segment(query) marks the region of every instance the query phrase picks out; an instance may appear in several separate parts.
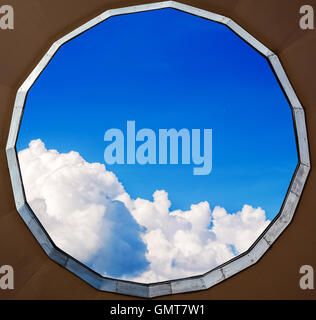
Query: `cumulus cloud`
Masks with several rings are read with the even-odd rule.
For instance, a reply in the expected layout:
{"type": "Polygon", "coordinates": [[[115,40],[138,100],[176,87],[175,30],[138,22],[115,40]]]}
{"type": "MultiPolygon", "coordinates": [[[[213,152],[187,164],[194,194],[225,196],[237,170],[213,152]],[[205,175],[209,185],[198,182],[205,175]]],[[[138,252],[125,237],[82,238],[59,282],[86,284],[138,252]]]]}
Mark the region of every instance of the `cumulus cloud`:
{"type": "Polygon", "coordinates": [[[152,201],[140,198],[132,199],[114,174],[106,169],[103,164],[86,162],[77,152],[61,153],[55,150],[48,150],[40,139],[31,141],[28,148],[19,152],[19,159],[27,200],[57,246],[103,275],[147,283],[174,279],[203,273],[245,251],[251,245],[270,222],[266,218],[264,210],[246,205],[237,213],[228,213],[224,208],[215,207],[212,211],[208,202],[193,203],[188,211],[176,210],[170,211],[171,204],[166,191],[158,190],[154,193],[152,201]]]}
{"type": "Polygon", "coordinates": [[[85,263],[100,273],[107,273],[112,276],[135,276],[149,265],[145,257],[146,247],[140,237],[141,228],[123,204],[113,199],[125,191],[113,173],[106,170],[103,164],[95,163],[88,163],[76,152],[62,154],[54,150],[47,150],[41,140],[34,140],[29,144],[29,148],[19,152],[19,160],[27,199],[29,204],[57,246],[77,259],[85,263]]]}
{"type": "Polygon", "coordinates": [[[128,208],[138,223],[146,228],[146,233],[141,236],[147,247],[146,257],[150,263],[150,269],[133,281],[154,282],[201,274],[225,262],[248,249],[271,221],[266,220],[265,212],[260,208],[255,209],[248,205],[244,205],[241,211],[230,215],[225,209],[217,206],[211,211],[208,201],[192,205],[189,211],[178,210],[170,211],[171,204],[165,191],[156,191],[153,196],[153,202],[142,199],[133,200],[120,198],[128,208]]]}

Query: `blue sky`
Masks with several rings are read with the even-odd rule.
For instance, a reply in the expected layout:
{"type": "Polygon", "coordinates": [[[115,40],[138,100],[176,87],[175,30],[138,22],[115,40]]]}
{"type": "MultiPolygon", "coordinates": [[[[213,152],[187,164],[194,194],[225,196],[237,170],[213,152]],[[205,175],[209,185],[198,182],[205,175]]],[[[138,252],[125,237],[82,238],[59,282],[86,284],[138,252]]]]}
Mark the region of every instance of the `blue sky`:
{"type": "Polygon", "coordinates": [[[266,60],[225,26],[171,9],[113,17],[86,32],[63,46],[57,53],[31,89],[28,95],[17,146],[18,151],[26,148],[31,140],[39,138],[50,148],[56,149],[60,152],[78,151],[87,161],[104,163],[104,150],[107,144],[103,141],[105,130],[118,127],[125,133],[127,120],[136,120],[136,129],[150,128],[157,132],[159,128],[178,129],[209,128],[213,130],[213,168],[211,174],[206,176],[192,176],[193,165],[114,165],[106,167],[115,173],[131,196],[151,199],[154,190],[165,189],[168,193],[174,209],[189,209],[190,204],[208,200],[212,208],[216,205],[225,207],[230,212],[237,212],[245,204],[262,207],[270,220],[278,213],[297,162],[297,157],[291,110],[266,60]]]}

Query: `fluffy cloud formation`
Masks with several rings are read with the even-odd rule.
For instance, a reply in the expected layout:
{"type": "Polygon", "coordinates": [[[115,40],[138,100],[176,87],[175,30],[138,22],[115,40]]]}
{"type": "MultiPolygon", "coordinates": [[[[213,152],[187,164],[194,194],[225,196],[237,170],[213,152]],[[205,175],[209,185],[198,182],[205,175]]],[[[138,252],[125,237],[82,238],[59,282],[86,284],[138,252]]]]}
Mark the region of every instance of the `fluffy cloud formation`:
{"type": "Polygon", "coordinates": [[[138,275],[145,268],[149,266],[145,256],[146,247],[140,237],[141,229],[124,205],[120,202],[113,199],[125,191],[114,174],[105,170],[104,165],[96,163],[88,163],[76,152],[61,154],[54,150],[47,150],[41,140],[35,140],[30,143],[29,148],[19,152],[19,161],[27,199],[29,204],[57,246],[77,259],[83,262],[101,274],[107,273],[113,277],[138,275]]]}
{"type": "Polygon", "coordinates": [[[246,204],[239,213],[229,214],[224,208],[216,207],[211,211],[208,201],[192,205],[189,211],[174,210],[170,212],[169,208],[171,204],[165,191],[156,191],[153,196],[153,202],[142,199],[131,200],[120,197],[132,214],[138,223],[146,228],[146,232],[141,236],[147,247],[146,257],[150,263],[150,270],[146,271],[139,277],[133,279],[134,281],[149,282],[154,282],[201,274],[225,262],[248,249],[270,222],[265,216],[265,212],[260,208],[255,209],[246,204]]]}
{"type": "Polygon", "coordinates": [[[212,211],[207,201],[192,205],[189,211],[178,210],[170,211],[171,204],[166,191],[156,191],[153,195],[153,201],[138,198],[132,200],[114,174],[106,169],[103,164],[86,162],[77,152],[61,153],[55,150],[47,150],[42,140],[33,140],[28,148],[19,152],[19,159],[27,200],[57,246],[95,270],[100,274],[147,283],[174,279],[203,273],[245,251],[255,240],[270,222],[261,208],[256,208],[246,205],[239,212],[231,214],[221,207],[215,207],[212,211]]]}

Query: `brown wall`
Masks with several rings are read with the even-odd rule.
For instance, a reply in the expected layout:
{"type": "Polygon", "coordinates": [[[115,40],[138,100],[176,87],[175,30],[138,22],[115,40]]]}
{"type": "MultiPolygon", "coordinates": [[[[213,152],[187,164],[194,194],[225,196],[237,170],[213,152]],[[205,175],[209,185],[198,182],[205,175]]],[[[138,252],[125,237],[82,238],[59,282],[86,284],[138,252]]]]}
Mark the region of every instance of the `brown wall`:
{"type": "MultiPolygon", "coordinates": [[[[13,5],[15,12],[15,30],[0,30],[0,222],[0,266],[6,264],[12,265],[15,270],[15,290],[0,290],[0,299],[110,299],[131,298],[121,295],[99,292],[66,270],[51,261],[42,250],[16,211],[11,186],[5,153],[5,148],[15,95],[18,88],[53,42],[62,36],[105,10],[129,5],[149,3],[145,0],[66,0],[7,0],[0,3],[13,5]]],[[[311,163],[316,156],[316,83],[314,79],[316,72],[316,30],[300,30],[299,25],[299,7],[304,4],[313,5],[316,11],[316,0],[181,0],[181,2],[189,4],[230,17],[267,46],[279,56],[286,70],[290,80],[305,110],[310,147],[311,163]]],[[[316,172],[312,170],[293,220],[290,226],[257,264],[214,287],[204,291],[165,297],[171,299],[316,299],[316,289],[304,291],[299,288],[299,267],[304,264],[312,265],[316,270],[316,196],[312,191],[316,183],[316,172]]]]}

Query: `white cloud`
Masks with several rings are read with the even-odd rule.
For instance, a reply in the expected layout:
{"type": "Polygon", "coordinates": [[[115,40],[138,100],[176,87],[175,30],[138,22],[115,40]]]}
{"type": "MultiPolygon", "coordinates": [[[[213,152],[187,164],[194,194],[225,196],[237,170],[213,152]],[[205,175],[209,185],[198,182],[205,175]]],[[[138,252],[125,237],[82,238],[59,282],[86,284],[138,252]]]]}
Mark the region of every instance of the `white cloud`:
{"type": "Polygon", "coordinates": [[[216,206],[212,212],[208,202],[202,202],[191,206],[189,211],[176,210],[169,212],[170,204],[166,191],[156,191],[153,196],[153,202],[144,199],[126,200],[121,199],[126,205],[138,223],[148,230],[142,237],[147,247],[146,257],[150,263],[150,270],[133,280],[138,281],[152,282],[201,274],[232,258],[248,249],[270,222],[265,216],[265,212],[260,208],[255,209],[246,204],[239,213],[230,214],[223,208],[216,206]]]}
{"type": "Polygon", "coordinates": [[[105,269],[114,276],[124,274],[124,268],[129,271],[126,276],[135,275],[140,267],[148,264],[144,256],[146,248],[140,237],[140,228],[123,205],[113,199],[123,193],[124,189],[113,173],[106,171],[104,165],[96,163],[88,163],[76,152],[61,154],[54,150],[47,150],[40,140],[30,142],[29,148],[19,152],[19,158],[24,186],[28,202],[37,216],[52,238],[56,245],[77,259],[87,264],[98,272],[103,273],[105,269]],[[122,219],[128,223],[129,228],[122,228],[122,219]],[[134,264],[129,269],[125,268],[134,257],[134,264]],[[121,267],[112,266],[113,262],[121,267]]]}
{"type": "Polygon", "coordinates": [[[229,214],[224,208],[215,207],[212,212],[208,202],[193,204],[189,211],[170,211],[171,204],[166,191],[155,191],[152,202],[141,198],[131,199],[115,175],[106,169],[103,164],[86,162],[77,152],[62,154],[55,150],[47,150],[41,140],[33,140],[28,148],[19,152],[19,158],[26,195],[30,205],[56,244],[66,252],[85,263],[100,273],[141,282],[154,282],[201,274],[243,252],[250,246],[270,222],[262,209],[245,205],[240,212],[229,214]]]}

